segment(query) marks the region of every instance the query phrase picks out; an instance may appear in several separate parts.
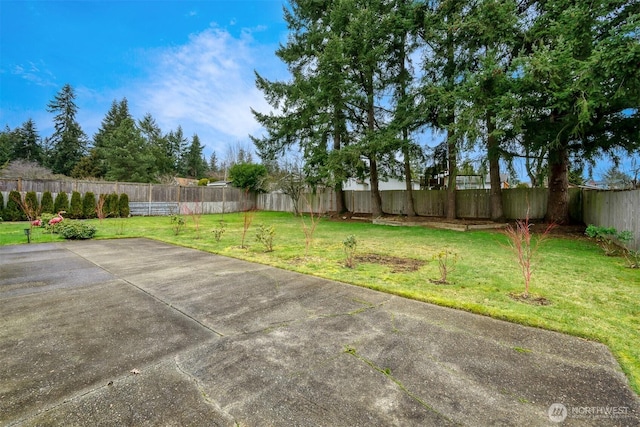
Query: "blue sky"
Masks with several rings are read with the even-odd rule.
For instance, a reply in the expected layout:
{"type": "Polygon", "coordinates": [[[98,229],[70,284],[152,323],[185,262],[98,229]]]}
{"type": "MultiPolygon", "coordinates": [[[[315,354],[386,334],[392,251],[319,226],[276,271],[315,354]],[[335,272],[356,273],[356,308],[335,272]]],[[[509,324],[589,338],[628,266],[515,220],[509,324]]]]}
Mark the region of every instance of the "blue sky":
{"type": "Polygon", "coordinates": [[[87,135],[92,138],[113,101],[127,97],[132,115],[138,120],[150,112],[165,133],[181,125],[187,137],[198,134],[208,156],[214,149],[221,159],[230,144],[249,144],[248,135],[261,131],[250,112],[250,107],[263,111],[270,110],[254,83],[254,69],[271,79],[287,77],[286,68],[274,55],[279,43],[286,40],[287,29],[282,17],[283,2],[279,0],[218,0],[196,1],[141,0],[79,1],[24,1],[0,0],[0,126],[18,127],[30,117],[34,120],[42,138],[53,132],[52,114],[46,111],[46,105],[67,82],[76,90],[79,122],[87,135]]]}
{"type": "MultiPolygon", "coordinates": [[[[0,0],[0,126],[18,127],[32,117],[42,138],[53,133],[52,114],[46,111],[46,106],[64,84],[69,83],[77,90],[78,122],[91,140],[114,100],[128,99],[130,110],[135,119],[141,119],[147,112],[152,115],[165,133],[181,125],[187,138],[197,133],[204,145],[207,159],[213,150],[223,160],[230,146],[240,143],[243,148],[251,146],[248,134],[260,135],[262,131],[251,115],[250,107],[266,113],[270,108],[254,84],[254,69],[269,79],[287,79],[286,66],[274,55],[278,45],[285,42],[288,31],[282,16],[284,0],[218,0],[186,1],[164,0],[74,0],[58,1],[0,0]]],[[[608,161],[596,163],[593,176],[598,180],[611,165],[608,161]]],[[[421,136],[423,144],[434,145],[444,137],[427,132],[421,136]]],[[[522,181],[528,181],[523,165],[517,163],[516,168],[522,181]]],[[[629,158],[623,158],[622,170],[628,172],[633,168],[629,158]]]]}

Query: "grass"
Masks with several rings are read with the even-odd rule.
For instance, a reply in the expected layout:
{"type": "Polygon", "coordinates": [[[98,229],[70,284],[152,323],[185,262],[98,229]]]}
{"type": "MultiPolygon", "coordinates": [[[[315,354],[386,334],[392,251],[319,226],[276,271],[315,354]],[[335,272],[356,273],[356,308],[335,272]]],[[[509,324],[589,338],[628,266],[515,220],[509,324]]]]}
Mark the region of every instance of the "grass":
{"type": "MultiPolygon", "coordinates": [[[[600,248],[589,240],[551,236],[540,248],[540,260],[531,280],[531,294],[546,298],[551,305],[534,305],[512,299],[509,295],[524,292],[524,283],[517,263],[503,233],[488,231],[463,232],[417,227],[396,227],[349,222],[321,221],[315,231],[312,245],[305,256],[305,234],[300,218],[287,213],[258,212],[247,234],[244,250],[241,246],[244,217],[242,213],[201,216],[198,235],[192,217],[185,217],[186,227],[176,236],[169,217],[137,217],[126,219],[92,220],[98,231],[95,238],[144,237],[353,284],[409,298],[468,311],[526,325],[557,331],[600,342],[608,346],[620,364],[635,392],[640,393],[640,270],[626,268],[623,258],[603,256],[600,248]],[[354,268],[346,268],[343,241],[350,234],[357,239],[357,255],[373,255],[421,260],[423,264],[418,270],[393,272],[392,266],[356,261],[354,268]],[[447,275],[448,285],[433,284],[430,280],[440,278],[438,262],[433,259],[445,249],[459,256],[455,270],[447,275]],[[265,246],[254,239],[260,224],[276,228],[272,252],[265,252],[265,246]],[[213,230],[219,228],[221,218],[225,224],[225,231],[219,242],[215,241],[213,230]]],[[[27,243],[23,230],[29,223],[0,223],[0,245],[27,243]]],[[[63,239],[35,228],[32,233],[32,243],[59,241],[63,239]]]]}

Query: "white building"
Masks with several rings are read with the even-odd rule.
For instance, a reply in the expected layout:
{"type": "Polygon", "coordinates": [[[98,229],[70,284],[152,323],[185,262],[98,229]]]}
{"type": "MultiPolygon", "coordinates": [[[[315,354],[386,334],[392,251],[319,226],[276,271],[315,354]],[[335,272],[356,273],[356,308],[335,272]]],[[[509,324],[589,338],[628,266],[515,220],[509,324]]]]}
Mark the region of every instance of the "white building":
{"type": "MultiPolygon", "coordinates": [[[[370,179],[366,178],[362,180],[355,178],[348,178],[343,184],[343,191],[371,191],[370,179]]],[[[379,191],[400,190],[406,190],[406,182],[395,178],[387,178],[386,181],[380,180],[379,183],[379,191]]],[[[420,186],[419,182],[412,182],[412,190],[419,190],[420,186]]]]}

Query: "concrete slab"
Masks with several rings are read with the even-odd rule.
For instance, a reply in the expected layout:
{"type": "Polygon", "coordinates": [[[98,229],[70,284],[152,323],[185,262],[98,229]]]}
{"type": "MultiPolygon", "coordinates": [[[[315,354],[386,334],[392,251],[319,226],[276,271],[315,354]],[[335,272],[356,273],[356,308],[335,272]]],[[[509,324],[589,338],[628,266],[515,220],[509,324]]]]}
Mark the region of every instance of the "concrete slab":
{"type": "Polygon", "coordinates": [[[0,425],[243,425],[360,426],[382,425],[551,425],[563,412],[548,413],[552,403],[565,404],[565,425],[640,425],[640,402],[605,345],[422,303],[357,287],[143,239],[127,239],[0,247],[0,361],[0,425]]]}

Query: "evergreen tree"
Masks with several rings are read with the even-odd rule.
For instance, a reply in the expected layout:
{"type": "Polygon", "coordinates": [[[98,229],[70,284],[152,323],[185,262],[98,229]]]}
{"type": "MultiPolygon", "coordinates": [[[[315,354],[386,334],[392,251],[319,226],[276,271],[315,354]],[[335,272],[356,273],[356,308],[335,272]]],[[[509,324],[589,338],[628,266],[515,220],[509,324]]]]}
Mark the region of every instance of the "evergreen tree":
{"type": "Polygon", "coordinates": [[[114,192],[109,194],[105,197],[105,201],[104,212],[107,217],[115,218],[119,218],[119,198],[117,193],[114,192]]]}
{"type": "Polygon", "coordinates": [[[153,180],[154,160],[151,153],[150,148],[146,143],[134,121],[130,116],[121,121],[118,127],[105,138],[104,147],[102,151],[108,167],[105,177],[108,180],[117,181],[140,182],[150,182],[153,180]]]}
{"type": "Polygon", "coordinates": [[[204,146],[201,145],[200,140],[197,134],[193,134],[192,141],[185,152],[183,162],[185,166],[185,177],[196,178],[203,177],[207,170],[207,164],[205,160],[203,160],[203,150],[204,146]]]}
{"type": "Polygon", "coordinates": [[[83,218],[83,210],[82,197],[80,193],[76,191],[73,191],[71,197],[69,210],[67,213],[67,217],[74,219],[79,219],[83,218]]]}
{"type": "Polygon", "coordinates": [[[171,175],[175,175],[175,155],[171,151],[170,145],[167,137],[162,135],[162,131],[150,114],[146,114],[143,119],[138,121],[138,125],[141,135],[150,151],[150,155],[153,157],[154,161],[149,174],[156,177],[171,175]]]}
{"type": "Polygon", "coordinates": [[[54,208],[54,203],[53,198],[51,192],[47,191],[45,191],[42,196],[41,203],[41,212],[51,214],[55,213],[54,208]]]}
{"type": "Polygon", "coordinates": [[[129,202],[129,198],[127,193],[123,193],[119,195],[118,204],[118,213],[121,218],[125,218],[129,217],[130,213],[129,202]]]}
{"type": "Polygon", "coordinates": [[[74,90],[69,84],[65,84],[61,90],[47,106],[47,111],[55,114],[54,119],[54,124],[55,130],[49,141],[52,147],[51,156],[49,160],[49,165],[54,173],[69,175],[75,166],[85,154],[87,149],[87,143],[86,136],[76,120],[77,108],[75,101],[76,96],[74,90]]]}
{"type": "Polygon", "coordinates": [[[13,147],[12,159],[23,159],[34,162],[39,164],[42,163],[42,149],[39,143],[40,138],[39,137],[34,123],[32,119],[28,119],[21,127],[15,130],[15,137],[13,147]]]}
{"type": "Polygon", "coordinates": [[[83,204],[82,202],[83,210],[83,217],[89,219],[96,217],[96,198],[94,192],[86,192],[83,197],[83,204]]]}
{"type": "Polygon", "coordinates": [[[532,23],[527,30],[525,43],[518,60],[517,89],[515,93],[523,107],[519,117],[524,140],[531,152],[543,148],[548,149],[549,191],[546,220],[562,224],[569,221],[568,177],[571,157],[589,160],[600,155],[615,155],[616,149],[631,153],[636,152],[640,145],[640,111],[638,107],[640,96],[640,40],[638,36],[638,23],[640,12],[636,2],[617,0],[596,0],[589,2],[574,0],[549,0],[535,3],[527,18],[532,23]]]}
{"type": "Polygon", "coordinates": [[[5,164],[9,162],[12,158],[14,142],[15,135],[7,125],[4,130],[0,131],[0,166],[5,164]]]}
{"type": "Polygon", "coordinates": [[[0,221],[1,223],[4,219],[4,211],[5,207],[4,202],[4,197],[1,191],[0,193],[0,221]]]}
{"type": "Polygon", "coordinates": [[[36,192],[30,191],[25,194],[25,199],[24,201],[27,212],[24,213],[32,216],[29,220],[35,220],[39,215],[41,211],[41,207],[39,205],[36,192]]]}
{"type": "Polygon", "coordinates": [[[268,163],[280,157],[289,149],[299,148],[304,157],[305,175],[310,185],[326,184],[332,186],[336,193],[336,207],[339,212],[346,211],[342,182],[351,175],[352,166],[357,160],[352,153],[346,152],[344,148],[349,142],[347,119],[348,99],[353,92],[345,71],[349,65],[346,53],[347,34],[345,21],[349,13],[339,6],[342,2],[334,1],[321,3],[310,0],[291,1],[291,9],[285,9],[284,17],[290,31],[287,43],[275,53],[287,66],[291,75],[290,82],[270,81],[256,73],[256,84],[275,111],[267,114],[252,110],[256,120],[268,131],[265,136],[251,137],[263,162],[268,163]]]}
{"type": "Polygon", "coordinates": [[[65,192],[59,192],[56,196],[54,203],[54,213],[57,213],[62,211],[66,212],[69,211],[69,201],[68,194],[65,192]]]}
{"type": "Polygon", "coordinates": [[[184,136],[181,126],[180,126],[174,131],[170,131],[165,137],[167,142],[166,149],[167,160],[172,162],[173,166],[172,169],[172,173],[184,176],[186,171],[186,168],[182,162],[183,156],[187,145],[187,140],[184,136]]]}
{"type": "Polygon", "coordinates": [[[22,202],[22,197],[19,191],[14,190],[9,192],[7,203],[6,207],[4,211],[4,220],[11,221],[23,221],[27,219],[26,216],[20,207],[20,205],[22,202]]]}

